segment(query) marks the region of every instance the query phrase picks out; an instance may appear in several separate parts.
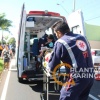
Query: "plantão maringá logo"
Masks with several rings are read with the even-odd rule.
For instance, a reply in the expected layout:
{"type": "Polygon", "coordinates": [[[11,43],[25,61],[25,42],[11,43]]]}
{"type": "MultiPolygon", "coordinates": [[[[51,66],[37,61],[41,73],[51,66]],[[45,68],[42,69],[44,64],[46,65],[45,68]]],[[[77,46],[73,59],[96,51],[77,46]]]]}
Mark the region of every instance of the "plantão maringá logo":
{"type": "Polygon", "coordinates": [[[60,81],[57,79],[57,75],[60,76],[66,76],[70,77],[70,74],[64,73],[57,73],[57,70],[63,66],[64,66],[70,69],[72,68],[70,64],[64,63],[60,63],[62,64],[58,64],[54,69],[52,73],[54,81],[58,84],[64,86],[69,84],[70,85],[75,85],[75,83],[73,79],[71,81],[67,81],[64,83],[60,81]]]}

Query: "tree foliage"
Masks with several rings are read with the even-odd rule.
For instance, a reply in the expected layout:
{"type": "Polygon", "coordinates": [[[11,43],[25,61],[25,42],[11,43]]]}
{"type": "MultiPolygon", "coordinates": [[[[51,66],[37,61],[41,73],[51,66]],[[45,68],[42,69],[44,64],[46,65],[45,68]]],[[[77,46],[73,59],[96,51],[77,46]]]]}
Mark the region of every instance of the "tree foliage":
{"type": "Polygon", "coordinates": [[[4,17],[6,17],[4,13],[2,14],[0,14],[0,30],[2,30],[2,37],[1,43],[4,43],[3,36],[4,32],[3,34],[4,31],[8,31],[10,33],[9,29],[12,25],[12,21],[9,20],[4,17]]]}
{"type": "Polygon", "coordinates": [[[0,14],[0,30],[2,30],[2,39],[1,43],[3,43],[3,33],[4,31],[8,31],[10,33],[9,29],[12,25],[12,21],[9,20],[5,18],[5,14],[3,13],[4,14],[0,14]]]}
{"type": "Polygon", "coordinates": [[[12,21],[9,20],[5,18],[5,14],[3,13],[4,14],[0,14],[0,29],[6,31],[10,32],[9,31],[9,27],[13,26],[12,25],[12,21]]]}
{"type": "Polygon", "coordinates": [[[15,42],[16,42],[14,37],[12,38],[7,42],[10,44],[15,44],[15,42]]]}
{"type": "Polygon", "coordinates": [[[9,37],[10,36],[7,36],[3,37],[7,40],[9,37]]]}
{"type": "Polygon", "coordinates": [[[2,26],[5,15],[4,13],[2,14],[0,14],[0,28],[2,26]]]}

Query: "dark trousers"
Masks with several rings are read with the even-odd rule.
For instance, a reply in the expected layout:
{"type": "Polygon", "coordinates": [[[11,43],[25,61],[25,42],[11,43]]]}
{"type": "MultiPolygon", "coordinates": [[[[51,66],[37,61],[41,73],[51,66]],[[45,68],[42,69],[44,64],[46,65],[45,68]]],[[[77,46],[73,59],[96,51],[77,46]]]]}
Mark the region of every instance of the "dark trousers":
{"type": "Polygon", "coordinates": [[[2,50],[0,50],[0,55],[1,57],[2,50]]]}
{"type": "Polygon", "coordinates": [[[62,87],[61,91],[59,92],[61,92],[60,97],[60,99],[58,100],[87,100],[88,98],[89,93],[94,81],[94,79],[79,79],[81,80],[76,80],[75,83],[75,85],[71,85],[68,89],[66,85],[66,87],[62,87]]]}

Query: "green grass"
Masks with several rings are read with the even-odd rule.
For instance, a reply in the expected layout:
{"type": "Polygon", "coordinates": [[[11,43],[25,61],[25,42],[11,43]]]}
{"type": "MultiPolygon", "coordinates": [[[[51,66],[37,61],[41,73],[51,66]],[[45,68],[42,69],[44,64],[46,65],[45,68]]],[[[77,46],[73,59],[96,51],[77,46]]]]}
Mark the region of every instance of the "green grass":
{"type": "Polygon", "coordinates": [[[4,64],[2,59],[0,59],[0,72],[2,72],[3,68],[3,64],[4,64]]]}

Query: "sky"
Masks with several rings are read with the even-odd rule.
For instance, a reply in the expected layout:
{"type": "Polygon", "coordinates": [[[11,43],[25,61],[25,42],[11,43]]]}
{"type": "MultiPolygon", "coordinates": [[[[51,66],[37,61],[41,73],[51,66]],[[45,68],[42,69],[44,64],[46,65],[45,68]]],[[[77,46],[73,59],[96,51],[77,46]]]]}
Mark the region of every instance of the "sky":
{"type": "MultiPolygon", "coordinates": [[[[14,37],[16,37],[18,33],[19,24],[20,20],[21,10],[23,3],[25,4],[25,8],[27,13],[30,11],[35,10],[44,10],[42,11],[46,10],[54,12],[60,13],[60,15],[65,16],[67,18],[69,14],[73,11],[74,8],[73,3],[75,1],[75,10],[81,9],[83,13],[84,19],[85,22],[89,24],[95,25],[99,25],[100,27],[100,0],[4,0],[0,0],[0,14],[3,13],[7,14],[6,15],[6,18],[12,21],[12,25],[13,25],[10,29],[10,30],[14,37]],[[56,5],[59,4],[61,5],[56,5]]],[[[8,32],[4,32],[4,35],[9,34],[8,32]]],[[[1,35],[1,30],[0,33],[1,35]]]]}

